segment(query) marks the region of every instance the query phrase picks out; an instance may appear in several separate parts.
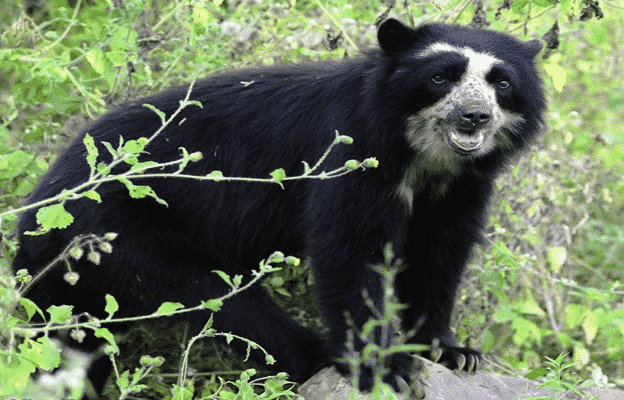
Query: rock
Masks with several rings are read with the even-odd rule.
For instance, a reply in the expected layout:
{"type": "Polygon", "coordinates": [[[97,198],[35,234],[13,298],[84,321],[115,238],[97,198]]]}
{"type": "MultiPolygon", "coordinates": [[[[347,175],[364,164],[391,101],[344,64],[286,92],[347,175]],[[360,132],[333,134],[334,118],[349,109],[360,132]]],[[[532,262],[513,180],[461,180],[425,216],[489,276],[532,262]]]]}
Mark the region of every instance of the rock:
{"type": "MultiPolygon", "coordinates": [[[[554,389],[536,389],[540,383],[523,378],[510,377],[488,372],[480,372],[471,375],[451,371],[439,364],[423,359],[426,370],[424,381],[425,385],[426,399],[437,400],[508,400],[515,399],[520,400],[543,396],[547,399],[557,399],[554,389]]],[[[306,400],[340,400],[353,399],[362,400],[371,399],[369,394],[361,394],[356,398],[349,398],[351,387],[349,381],[340,375],[335,368],[331,367],[320,371],[301,386],[298,393],[306,400]]],[[[578,389],[585,394],[582,398],[571,392],[560,395],[559,400],[585,399],[608,400],[624,400],[624,391],[612,389],[590,388],[578,389]]],[[[408,395],[396,394],[397,400],[412,400],[408,395]]]]}

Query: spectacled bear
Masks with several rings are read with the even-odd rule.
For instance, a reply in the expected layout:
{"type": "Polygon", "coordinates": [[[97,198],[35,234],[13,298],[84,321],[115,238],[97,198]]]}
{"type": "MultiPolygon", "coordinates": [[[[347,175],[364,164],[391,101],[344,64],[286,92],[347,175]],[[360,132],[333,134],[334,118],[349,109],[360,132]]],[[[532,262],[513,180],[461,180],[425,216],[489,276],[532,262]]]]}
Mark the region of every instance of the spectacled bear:
{"type": "MultiPolygon", "coordinates": [[[[245,276],[276,249],[288,254],[304,254],[311,259],[319,305],[330,332],[323,339],[297,324],[275,306],[259,285],[230,298],[215,316],[214,325],[219,331],[235,333],[259,343],[277,359],[276,370],[288,372],[295,381],[302,381],[346,352],[348,314],[358,328],[372,316],[362,294],[365,290],[377,305],[383,300],[379,276],[368,267],[383,262],[383,247],[391,242],[395,255],[408,267],[398,275],[396,285],[399,301],[409,306],[402,312],[402,329],[415,332],[408,342],[427,344],[437,341],[443,351],[441,359],[451,368],[472,369],[481,357],[479,351],[457,345],[449,327],[455,294],[472,247],[480,240],[495,176],[539,133],[546,102],[534,63],[541,46],[538,40],[523,42],[498,32],[432,23],[412,29],[391,18],[378,27],[379,48],[349,60],[290,65],[225,72],[197,82],[189,98],[201,102],[204,108],[188,107],[146,149],[142,158],[164,162],[179,158],[181,147],[204,154],[201,161],[189,164],[184,173],[202,176],[219,169],[226,176],[263,177],[280,167],[290,176],[303,173],[302,161],[316,162],[333,141],[336,132],[354,138],[354,144],[336,147],[320,166],[325,172],[343,166],[347,160],[377,157],[380,166],[334,179],[292,181],[280,186],[263,183],[211,182],[176,179],[143,179],[168,206],[150,199],[132,199],[123,184],[107,183],[97,187],[102,203],[82,199],[64,204],[76,220],[67,228],[34,237],[23,234],[36,229],[36,210],[25,212],[19,223],[20,248],[12,266],[38,273],[78,234],[118,232],[112,254],[103,254],[97,266],[81,258],[70,265],[81,277],[74,287],[64,282],[62,265],[53,269],[26,294],[41,306],[73,304],[76,312],[87,312],[103,318],[104,294],[111,293],[120,304],[120,316],[152,313],[163,301],[180,302],[188,306],[225,294],[227,287],[213,269],[245,276]]],[[[27,201],[30,205],[85,182],[90,174],[82,138],[88,133],[94,138],[103,162],[112,160],[102,143],[148,137],[162,126],[160,118],[142,104],[149,103],[171,116],[189,87],[182,86],[127,104],[105,115],[80,134],[61,155],[27,201]]],[[[385,380],[396,387],[398,376],[409,380],[409,356],[397,355],[385,380]]],[[[206,313],[187,316],[198,330],[206,322],[206,313]]],[[[363,389],[370,389],[371,377],[365,373],[360,382],[363,389]]]]}

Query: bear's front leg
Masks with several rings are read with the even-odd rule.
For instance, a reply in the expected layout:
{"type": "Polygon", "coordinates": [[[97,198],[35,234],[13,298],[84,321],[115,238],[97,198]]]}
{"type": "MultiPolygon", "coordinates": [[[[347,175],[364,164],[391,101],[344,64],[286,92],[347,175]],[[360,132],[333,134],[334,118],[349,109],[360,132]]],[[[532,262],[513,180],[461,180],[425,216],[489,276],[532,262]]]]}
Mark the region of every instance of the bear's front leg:
{"type": "MultiPolygon", "coordinates": [[[[338,369],[345,375],[358,374],[359,389],[369,391],[374,383],[374,376],[381,369],[382,379],[398,391],[401,378],[410,384],[413,374],[412,367],[414,360],[412,355],[405,353],[396,354],[381,360],[374,358],[363,360],[359,371],[354,372],[344,358],[352,350],[361,354],[368,340],[378,345],[390,342],[389,338],[395,334],[390,329],[383,333],[381,329],[374,330],[366,340],[359,337],[362,327],[370,320],[382,313],[384,298],[382,276],[371,267],[384,264],[383,251],[386,243],[404,243],[408,220],[401,204],[385,203],[367,197],[382,196],[379,192],[361,189],[369,187],[354,179],[331,182],[324,182],[315,193],[314,199],[309,204],[308,215],[315,225],[309,230],[306,252],[310,257],[315,276],[315,284],[321,310],[329,329],[328,346],[335,358],[338,369]]],[[[389,193],[385,198],[392,198],[389,193]]]]}
{"type": "Polygon", "coordinates": [[[400,301],[408,306],[402,317],[402,326],[405,332],[411,335],[409,342],[428,345],[433,345],[430,354],[423,354],[436,362],[442,363],[451,369],[475,371],[482,359],[481,353],[470,348],[458,346],[450,329],[450,322],[456,294],[467,260],[474,244],[480,241],[485,212],[485,201],[490,188],[486,181],[481,187],[476,180],[470,185],[458,185],[454,191],[449,192],[449,197],[433,202],[430,197],[417,199],[415,203],[412,220],[404,253],[407,268],[398,275],[396,283],[400,301]]]}

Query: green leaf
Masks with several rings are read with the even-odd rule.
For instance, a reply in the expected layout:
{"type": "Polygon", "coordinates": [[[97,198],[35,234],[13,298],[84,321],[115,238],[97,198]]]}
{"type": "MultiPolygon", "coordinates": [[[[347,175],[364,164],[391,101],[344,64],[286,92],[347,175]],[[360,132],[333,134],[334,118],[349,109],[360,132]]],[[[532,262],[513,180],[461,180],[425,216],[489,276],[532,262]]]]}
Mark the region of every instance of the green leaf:
{"type": "Polygon", "coordinates": [[[155,313],[155,315],[170,315],[174,313],[176,311],[185,307],[183,304],[175,302],[163,302],[155,313]]]}
{"type": "Polygon", "coordinates": [[[213,272],[220,276],[229,286],[233,287],[233,284],[229,275],[226,273],[222,271],[218,270],[214,270],[211,272],[213,272]]]}
{"type": "MultiPolygon", "coordinates": [[[[112,145],[108,142],[101,142],[109,152],[113,158],[119,157],[118,156],[118,151],[112,147],[112,145]]],[[[122,139],[120,136],[120,140],[122,140],[122,139]]]]}
{"type": "Polygon", "coordinates": [[[149,109],[157,114],[160,119],[162,124],[166,123],[166,114],[154,106],[150,104],[143,104],[143,106],[149,109]]]}
{"type": "Polygon", "coordinates": [[[529,1],[527,0],[514,0],[512,4],[512,11],[516,14],[520,14],[524,8],[528,5],[529,1]]]}
{"type": "Polygon", "coordinates": [[[565,316],[565,322],[567,327],[571,329],[576,330],[574,328],[578,327],[582,323],[585,316],[585,307],[581,305],[577,304],[570,304],[566,307],[565,316]]]}
{"type": "Polygon", "coordinates": [[[213,15],[207,9],[203,7],[193,7],[193,17],[194,23],[202,27],[208,26],[214,19],[213,15]]]}
{"type": "Polygon", "coordinates": [[[552,80],[553,86],[558,92],[561,92],[566,83],[567,77],[567,72],[560,65],[552,63],[543,65],[543,67],[546,72],[552,80]]]}
{"type": "Polygon", "coordinates": [[[28,320],[29,320],[33,317],[35,313],[38,313],[45,321],[45,317],[43,312],[34,302],[27,298],[23,297],[19,299],[19,304],[23,307],[27,314],[28,320]]]}
{"type": "Polygon", "coordinates": [[[276,263],[281,263],[285,261],[285,256],[283,252],[279,251],[274,251],[267,259],[267,263],[271,264],[276,263]]]}
{"type": "Polygon", "coordinates": [[[284,169],[283,168],[279,168],[270,173],[270,174],[272,177],[274,182],[280,184],[286,178],[286,174],[284,169]]]}
{"type": "Polygon", "coordinates": [[[216,182],[220,181],[224,179],[223,173],[222,172],[218,170],[215,170],[206,176],[207,177],[215,181],[216,182]]]}
{"type": "Polygon", "coordinates": [[[17,177],[28,171],[27,170],[32,164],[33,160],[33,156],[21,150],[17,150],[9,154],[4,154],[0,156],[0,179],[9,179],[17,177]]]}
{"type": "Polygon", "coordinates": [[[126,60],[127,55],[126,51],[122,50],[111,50],[107,52],[106,51],[105,57],[116,67],[121,67],[126,65],[127,63],[127,58],[126,60]]]}
{"type": "MultiPolygon", "coordinates": [[[[193,105],[198,107],[202,109],[203,109],[203,105],[200,101],[194,100],[190,100],[185,102],[185,104],[189,105],[193,105]]],[[[182,104],[182,101],[180,101],[180,104],[182,104]]]]}
{"type": "Polygon", "coordinates": [[[185,387],[181,387],[178,385],[173,385],[173,395],[170,400],[186,400],[194,398],[194,386],[192,380],[191,382],[187,382],[185,387]]]}
{"type": "Polygon", "coordinates": [[[103,75],[106,73],[106,60],[104,52],[99,48],[93,48],[86,53],[86,58],[91,66],[98,74],[103,75]]]}
{"type": "Polygon", "coordinates": [[[287,258],[286,256],[285,262],[289,265],[294,266],[296,267],[300,265],[301,261],[298,257],[292,256],[288,256],[287,258]]]}
{"type": "Polygon", "coordinates": [[[190,156],[186,148],[184,147],[179,147],[179,149],[182,153],[182,160],[179,165],[179,167],[177,173],[181,173],[186,167],[188,164],[190,160],[190,156]]]}
{"type": "Polygon", "coordinates": [[[496,339],[489,329],[488,329],[483,336],[481,343],[481,351],[485,354],[489,353],[495,346],[496,344],[496,339]]]}
{"type": "Polygon", "coordinates": [[[94,332],[94,336],[105,339],[109,344],[113,350],[115,354],[119,354],[120,351],[113,334],[106,328],[97,328],[94,332]]]}
{"type": "Polygon", "coordinates": [[[566,248],[559,246],[555,246],[547,249],[547,258],[551,269],[554,273],[559,274],[567,258],[567,253],[566,248]]]}
{"type": "Polygon", "coordinates": [[[123,160],[123,162],[129,165],[134,165],[138,163],[138,157],[134,156],[128,156],[126,155],[123,160]]]}
{"type": "Polygon", "coordinates": [[[10,396],[11,395],[16,395],[24,392],[25,388],[32,384],[32,380],[31,376],[36,370],[36,365],[28,359],[24,357],[7,357],[7,361],[0,364],[0,375],[2,378],[2,388],[0,388],[0,395],[4,398],[10,398],[21,399],[21,396],[10,396]],[[4,397],[5,395],[9,395],[8,397],[4,397]]]}
{"type": "Polygon", "coordinates": [[[520,317],[516,317],[512,322],[512,326],[515,331],[513,338],[514,342],[517,346],[521,346],[531,339],[535,339],[538,343],[541,342],[541,334],[539,329],[537,325],[531,321],[520,317]]]}
{"type": "Polygon", "coordinates": [[[98,163],[96,167],[97,171],[103,176],[107,176],[111,171],[111,167],[107,164],[103,163],[98,163]]]}
{"type": "Polygon", "coordinates": [[[47,371],[51,371],[59,366],[61,361],[61,350],[54,345],[50,338],[46,336],[43,336],[35,341],[30,339],[28,339],[23,343],[18,346],[22,356],[34,364],[38,368],[47,371]]]}
{"type": "Polygon", "coordinates": [[[532,0],[532,3],[538,6],[538,7],[545,8],[551,6],[552,6],[553,2],[552,0],[532,0]]]}
{"type": "Polygon", "coordinates": [[[341,143],[349,145],[353,143],[353,138],[349,136],[345,135],[340,135],[339,136],[338,131],[336,131],[336,137],[334,141],[334,144],[338,144],[341,143]]]}
{"type": "Polygon", "coordinates": [[[304,170],[303,175],[307,175],[311,173],[312,171],[311,167],[310,166],[306,161],[302,161],[304,168],[304,170]]]}
{"type": "Polygon", "coordinates": [[[148,142],[148,138],[142,137],[136,140],[129,140],[122,146],[122,151],[127,154],[141,154],[144,150],[144,149],[148,142]]]}
{"type": "Polygon", "coordinates": [[[46,311],[50,314],[50,322],[60,324],[66,323],[71,319],[72,315],[73,306],[66,305],[58,306],[52,306],[48,307],[46,311]]]}
{"type": "Polygon", "coordinates": [[[83,142],[87,151],[86,160],[90,168],[93,173],[95,171],[96,161],[99,154],[99,150],[97,148],[91,135],[87,133],[83,139],[83,142]]]}
{"type": "Polygon", "coordinates": [[[130,371],[126,370],[116,379],[116,383],[118,387],[122,392],[128,388],[130,384],[129,377],[129,372],[130,371]]]}
{"type": "Polygon", "coordinates": [[[153,161],[139,162],[136,160],[137,162],[134,163],[130,169],[130,172],[137,173],[143,173],[148,169],[152,168],[159,165],[157,162],[153,161]]]}
{"type": "Polygon", "coordinates": [[[500,307],[500,309],[495,312],[494,317],[494,321],[498,322],[499,323],[503,323],[511,321],[518,316],[511,306],[507,305],[504,306],[500,307]]]}
{"type": "Polygon", "coordinates": [[[202,332],[207,332],[211,330],[214,323],[214,314],[213,316],[212,312],[208,320],[202,329],[202,332]]]}
{"type": "Polygon", "coordinates": [[[169,206],[165,201],[159,198],[150,186],[142,185],[136,185],[128,179],[124,177],[117,177],[117,180],[125,185],[129,192],[129,195],[133,198],[140,198],[151,197],[155,199],[159,203],[167,207],[169,206]]]}
{"type": "Polygon", "coordinates": [[[541,308],[535,299],[531,297],[528,297],[514,305],[514,310],[515,310],[523,314],[526,314],[542,316],[546,315],[545,311],[541,308]]]}
{"type": "Polygon", "coordinates": [[[43,207],[38,210],[36,216],[37,222],[41,227],[43,233],[47,232],[52,229],[62,229],[67,227],[74,221],[74,217],[68,212],[64,208],[63,204],[59,203],[43,207]]]}
{"type": "Polygon", "coordinates": [[[36,340],[41,343],[42,355],[41,359],[39,363],[40,367],[38,367],[47,371],[51,371],[56,368],[60,366],[61,360],[61,349],[56,346],[48,336],[43,336],[36,340]]]}
{"type": "Polygon", "coordinates": [[[138,37],[138,32],[127,27],[122,26],[117,28],[113,34],[109,43],[111,49],[118,50],[122,50],[135,51],[134,46],[136,46],[136,41],[138,37]]]}
{"type": "Polygon", "coordinates": [[[603,314],[601,309],[597,309],[593,310],[589,310],[582,324],[583,329],[585,333],[586,341],[591,344],[595,338],[600,325],[602,314],[603,314]]]}
{"type": "Polygon", "coordinates": [[[112,295],[106,293],[105,297],[106,303],[105,310],[108,314],[108,319],[112,318],[115,312],[117,312],[119,308],[119,306],[116,300],[112,295]]]}
{"type": "Polygon", "coordinates": [[[525,377],[530,380],[535,380],[543,377],[547,375],[548,371],[545,367],[539,367],[527,373],[525,377]]]}
{"type": "Polygon", "coordinates": [[[81,195],[97,202],[97,203],[101,203],[102,201],[100,195],[94,190],[89,190],[82,193],[81,194],[81,195]]]}
{"type": "Polygon", "coordinates": [[[203,307],[212,311],[217,312],[222,308],[223,302],[222,300],[214,299],[210,299],[212,300],[202,301],[201,303],[202,307],[203,307]]]}
{"type": "Polygon", "coordinates": [[[574,345],[573,350],[573,360],[574,362],[580,364],[578,365],[584,366],[589,364],[591,360],[591,356],[589,351],[585,346],[579,345],[574,345]]]}
{"type": "Polygon", "coordinates": [[[280,294],[283,296],[288,297],[292,297],[292,295],[285,289],[281,287],[277,287],[273,289],[275,292],[280,294]]]}
{"type": "Polygon", "coordinates": [[[143,185],[139,185],[129,184],[131,185],[126,185],[129,191],[129,195],[133,198],[144,198],[150,195],[151,189],[149,186],[143,185]]]}

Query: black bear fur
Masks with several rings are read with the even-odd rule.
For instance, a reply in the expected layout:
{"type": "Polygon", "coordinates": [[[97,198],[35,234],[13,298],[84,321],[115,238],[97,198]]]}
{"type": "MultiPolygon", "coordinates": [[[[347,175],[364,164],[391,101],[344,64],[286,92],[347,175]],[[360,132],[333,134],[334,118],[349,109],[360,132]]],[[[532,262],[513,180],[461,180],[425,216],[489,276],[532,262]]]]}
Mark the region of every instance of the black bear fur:
{"type": "MultiPolygon", "coordinates": [[[[215,328],[255,340],[277,358],[276,369],[288,372],[294,380],[301,382],[345,352],[346,331],[345,310],[359,327],[372,316],[361,295],[364,288],[377,303],[382,297],[379,276],[368,267],[382,262],[384,245],[392,242],[395,255],[409,267],[399,275],[396,284],[400,301],[408,305],[401,319],[406,332],[421,324],[411,342],[429,344],[437,338],[448,366],[458,368],[457,356],[480,358],[478,351],[457,346],[449,327],[455,294],[472,246],[480,240],[495,176],[539,133],[545,101],[533,60],[541,47],[534,42],[522,42],[501,33],[432,23],[413,30],[392,19],[381,24],[378,35],[381,47],[349,60],[278,66],[221,73],[196,82],[190,98],[203,103],[203,108],[190,106],[146,149],[149,160],[168,161],[180,157],[179,147],[204,153],[201,161],[189,164],[184,173],[202,175],[218,169],[226,176],[263,177],[280,167],[290,176],[303,172],[302,161],[316,162],[334,139],[336,132],[353,137],[354,144],[337,146],[321,166],[325,171],[343,166],[346,160],[377,157],[379,168],[356,171],[338,179],[286,182],[284,188],[267,183],[204,182],[182,179],[143,179],[136,183],[150,185],[169,207],[150,199],[132,199],[123,185],[111,182],[98,188],[103,203],[82,199],[65,203],[75,222],[65,229],[52,231],[42,236],[26,236],[23,232],[36,229],[36,210],[25,212],[18,224],[21,246],[12,266],[38,272],[78,234],[117,232],[113,254],[102,254],[100,266],[82,259],[71,264],[81,277],[74,287],[63,281],[64,267],[57,265],[26,294],[40,306],[72,304],[76,313],[86,312],[103,317],[104,295],[110,292],[120,304],[120,317],[151,313],[165,300],[192,306],[226,292],[227,286],[211,269],[246,275],[275,250],[310,257],[320,308],[330,330],[326,340],[301,327],[276,307],[259,285],[228,300],[215,316],[215,328]],[[469,137],[474,131],[460,131],[460,149],[451,149],[435,131],[413,128],[410,136],[408,117],[423,114],[452,90],[467,65],[460,53],[437,52],[417,54],[438,43],[489,54],[503,62],[497,73],[505,76],[496,93],[496,106],[520,118],[497,133],[506,141],[472,155],[469,137]],[[431,159],[419,140],[428,135],[444,159],[431,159]]],[[[170,116],[185,96],[188,86],[182,86],[126,104],[98,119],[66,149],[27,200],[30,205],[85,182],[89,174],[83,139],[86,132],[94,137],[102,161],[111,160],[101,142],[118,143],[120,135],[126,140],[149,136],[162,125],[156,114],[141,104],[150,103],[170,116]]],[[[406,363],[399,358],[386,380],[396,386],[397,375],[409,379],[406,363]]],[[[197,330],[205,324],[208,313],[187,316],[197,330]]],[[[370,388],[370,377],[363,377],[361,387],[370,388]]],[[[493,84],[492,72],[484,77],[493,84]]]]}

